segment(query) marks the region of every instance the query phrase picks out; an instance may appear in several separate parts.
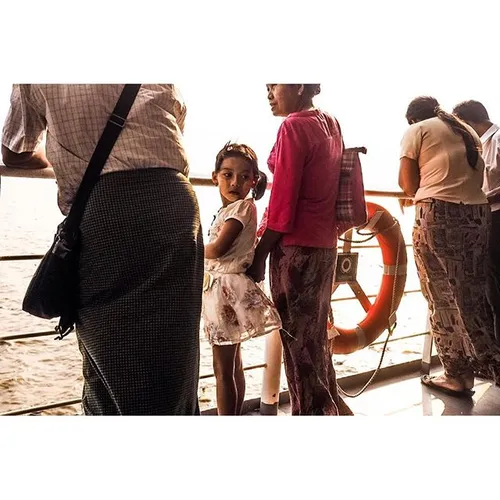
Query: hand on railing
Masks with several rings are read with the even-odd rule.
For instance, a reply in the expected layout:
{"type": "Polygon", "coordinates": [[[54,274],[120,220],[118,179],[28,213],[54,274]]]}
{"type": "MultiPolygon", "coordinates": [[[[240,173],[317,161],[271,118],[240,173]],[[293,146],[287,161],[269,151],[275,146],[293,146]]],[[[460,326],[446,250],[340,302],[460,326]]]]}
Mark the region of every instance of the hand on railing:
{"type": "Polygon", "coordinates": [[[414,205],[413,199],[411,198],[399,198],[398,200],[400,208],[402,213],[404,213],[404,209],[410,207],[414,205]]]}

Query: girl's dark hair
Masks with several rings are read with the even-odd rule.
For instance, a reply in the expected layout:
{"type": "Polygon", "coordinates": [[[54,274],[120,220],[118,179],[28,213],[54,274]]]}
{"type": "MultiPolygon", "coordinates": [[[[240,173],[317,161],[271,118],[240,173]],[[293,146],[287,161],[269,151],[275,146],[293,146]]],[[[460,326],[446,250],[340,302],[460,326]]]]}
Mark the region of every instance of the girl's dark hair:
{"type": "Polygon", "coordinates": [[[435,98],[428,96],[421,96],[412,100],[407,108],[406,117],[409,124],[415,123],[421,121],[432,118],[437,117],[450,126],[454,133],[461,136],[465,144],[468,163],[474,170],[476,167],[480,149],[474,137],[462,121],[453,115],[448,113],[441,109],[439,103],[435,98]]]}
{"type": "Polygon", "coordinates": [[[266,192],[268,179],[267,180],[267,175],[263,172],[259,170],[258,173],[258,178],[256,184],[252,190],[252,193],[255,200],[258,200],[262,198],[266,192]]]}
{"type": "Polygon", "coordinates": [[[215,168],[216,173],[220,171],[222,163],[226,158],[233,157],[237,157],[245,159],[250,165],[257,182],[252,190],[252,192],[254,199],[258,200],[262,198],[265,193],[267,186],[267,178],[266,174],[258,169],[258,162],[256,154],[252,148],[244,144],[240,144],[227,142],[224,146],[218,153],[216,157],[215,168]]]}

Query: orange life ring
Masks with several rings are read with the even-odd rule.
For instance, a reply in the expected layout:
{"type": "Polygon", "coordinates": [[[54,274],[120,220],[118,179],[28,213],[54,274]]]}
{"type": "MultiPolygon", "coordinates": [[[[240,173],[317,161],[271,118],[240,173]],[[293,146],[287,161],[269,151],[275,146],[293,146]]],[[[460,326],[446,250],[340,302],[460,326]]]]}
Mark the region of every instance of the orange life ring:
{"type": "Polygon", "coordinates": [[[350,329],[342,328],[334,325],[339,335],[329,340],[329,349],[332,354],[348,354],[361,349],[371,344],[388,328],[391,315],[397,310],[404,292],[406,280],[407,256],[405,242],[399,224],[387,210],[374,203],[366,202],[368,223],[362,228],[377,232],[376,238],[381,249],[384,267],[384,272],[379,292],[374,302],[370,307],[365,318],[354,328],[350,329]]]}

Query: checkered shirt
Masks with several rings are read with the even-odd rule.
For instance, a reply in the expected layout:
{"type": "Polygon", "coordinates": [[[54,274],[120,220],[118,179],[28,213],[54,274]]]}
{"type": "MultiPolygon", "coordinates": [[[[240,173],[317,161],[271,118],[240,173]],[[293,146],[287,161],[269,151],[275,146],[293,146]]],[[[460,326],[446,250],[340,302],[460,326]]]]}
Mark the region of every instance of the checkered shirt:
{"type": "MultiPolygon", "coordinates": [[[[3,130],[2,144],[15,153],[35,151],[46,138],[46,155],[54,170],[58,185],[58,202],[62,213],[67,214],[82,178],[99,138],[123,88],[122,84],[22,84],[12,86],[11,105],[3,130]]],[[[182,142],[182,135],[186,110],[182,97],[173,84],[155,85],[143,84],[132,107],[125,127],[120,135],[102,173],[153,167],[175,169],[187,176],[189,171],[187,158],[182,142]]]]}

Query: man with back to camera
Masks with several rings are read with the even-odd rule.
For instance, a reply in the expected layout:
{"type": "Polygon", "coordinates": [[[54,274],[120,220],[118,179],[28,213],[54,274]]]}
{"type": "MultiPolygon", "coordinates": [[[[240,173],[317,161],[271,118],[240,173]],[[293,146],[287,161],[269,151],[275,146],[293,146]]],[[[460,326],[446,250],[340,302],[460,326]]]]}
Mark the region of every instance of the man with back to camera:
{"type": "Polygon", "coordinates": [[[453,108],[453,113],[473,128],[480,137],[483,149],[482,154],[485,164],[483,187],[492,211],[492,225],[489,251],[490,257],[490,273],[488,285],[488,298],[494,314],[495,332],[496,341],[500,344],[500,127],[490,121],[488,113],[483,104],[474,100],[468,100],[458,104],[453,108]]]}
{"type": "MultiPolygon", "coordinates": [[[[194,190],[188,179],[189,165],[183,142],[184,123],[187,109],[181,94],[174,84],[142,84],[136,96],[122,130],[89,197],[80,223],[79,288],[76,334],[82,357],[83,385],[82,404],[84,415],[198,415],[199,333],[202,294],[204,249],[198,203],[194,190]]],[[[15,84],[12,89],[11,106],[4,125],[1,145],[3,162],[7,167],[41,169],[52,167],[57,180],[59,208],[64,215],[68,214],[97,143],[124,88],[124,84],[15,84]],[[45,133],[46,149],[40,148],[45,133]]]]}

